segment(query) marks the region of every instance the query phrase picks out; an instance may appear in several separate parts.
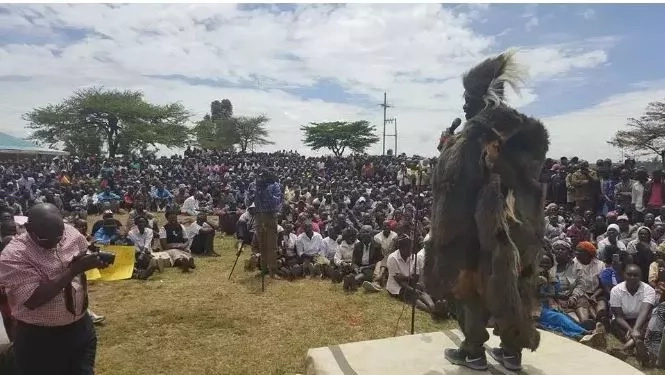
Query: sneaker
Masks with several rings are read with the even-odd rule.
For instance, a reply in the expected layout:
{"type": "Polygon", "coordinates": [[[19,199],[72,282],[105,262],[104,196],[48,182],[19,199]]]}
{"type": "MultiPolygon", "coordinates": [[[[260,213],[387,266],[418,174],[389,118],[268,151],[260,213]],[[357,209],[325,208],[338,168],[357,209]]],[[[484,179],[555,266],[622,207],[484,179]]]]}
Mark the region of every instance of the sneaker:
{"type": "Polygon", "coordinates": [[[382,290],[382,288],[378,285],[375,283],[370,282],[368,281],[364,281],[362,285],[365,291],[370,292],[378,292],[382,290]]]}
{"type": "Polygon", "coordinates": [[[488,369],[488,365],[486,357],[484,353],[475,356],[471,356],[465,351],[461,349],[444,349],[444,357],[451,363],[457,365],[462,366],[478,371],[484,371],[488,369]]]}
{"type": "Polygon", "coordinates": [[[521,362],[521,354],[509,354],[505,352],[503,348],[494,348],[489,351],[491,357],[494,359],[506,369],[510,371],[521,371],[522,367],[521,362]]]}

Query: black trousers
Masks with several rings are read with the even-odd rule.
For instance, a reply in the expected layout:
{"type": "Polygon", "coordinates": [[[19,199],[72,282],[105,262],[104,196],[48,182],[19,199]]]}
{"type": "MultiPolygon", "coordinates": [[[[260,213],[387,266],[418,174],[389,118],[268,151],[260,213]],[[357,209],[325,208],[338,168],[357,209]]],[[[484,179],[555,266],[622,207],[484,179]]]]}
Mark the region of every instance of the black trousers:
{"type": "Polygon", "coordinates": [[[21,322],[17,323],[15,334],[14,349],[15,362],[19,375],[93,375],[96,355],[97,337],[90,317],[87,313],[84,317],[73,323],[66,326],[52,327],[37,326],[21,322]]]}

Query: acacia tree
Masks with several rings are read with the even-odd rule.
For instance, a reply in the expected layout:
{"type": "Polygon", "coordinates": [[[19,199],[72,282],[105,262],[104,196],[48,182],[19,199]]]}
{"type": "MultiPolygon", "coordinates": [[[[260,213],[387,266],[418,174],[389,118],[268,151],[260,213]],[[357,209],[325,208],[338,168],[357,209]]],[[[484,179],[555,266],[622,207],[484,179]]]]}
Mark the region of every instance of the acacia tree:
{"type": "Polygon", "coordinates": [[[33,131],[31,138],[41,143],[52,146],[58,143],[64,144],[65,150],[78,155],[92,155],[101,153],[101,148],[105,143],[110,157],[114,157],[119,152],[126,153],[145,150],[149,145],[155,146],[159,144],[169,147],[182,145],[187,141],[189,133],[185,123],[191,115],[181,104],[154,105],[145,101],[140,91],[132,91],[106,90],[102,88],[90,88],[75,91],[73,95],[60,103],[34,109],[23,116],[33,131]]]}
{"type": "Polygon", "coordinates": [[[660,157],[661,163],[665,164],[665,102],[656,102],[649,103],[644,114],[638,118],[629,118],[627,125],[629,130],[618,130],[614,138],[607,142],[616,147],[623,148],[635,151],[643,155],[654,153],[660,157]]]}
{"type": "Polygon", "coordinates": [[[347,122],[338,121],[334,122],[312,123],[300,127],[305,136],[303,143],[314,150],[326,148],[332,151],[335,156],[342,156],[347,148],[358,153],[363,153],[370,146],[378,141],[379,137],[375,135],[375,128],[366,121],[347,122]]]}
{"type": "Polygon", "coordinates": [[[193,130],[195,136],[198,143],[202,148],[220,150],[228,150],[232,149],[234,144],[238,142],[237,125],[236,120],[233,116],[233,107],[229,99],[224,99],[220,101],[218,100],[211,102],[211,109],[210,114],[206,114],[202,120],[197,122],[193,130]]]}
{"type": "Polygon", "coordinates": [[[268,135],[268,132],[265,125],[269,120],[267,116],[259,115],[261,116],[250,117],[242,116],[235,118],[236,131],[238,138],[238,144],[241,152],[245,152],[249,146],[274,144],[274,142],[267,139],[268,135]]]}

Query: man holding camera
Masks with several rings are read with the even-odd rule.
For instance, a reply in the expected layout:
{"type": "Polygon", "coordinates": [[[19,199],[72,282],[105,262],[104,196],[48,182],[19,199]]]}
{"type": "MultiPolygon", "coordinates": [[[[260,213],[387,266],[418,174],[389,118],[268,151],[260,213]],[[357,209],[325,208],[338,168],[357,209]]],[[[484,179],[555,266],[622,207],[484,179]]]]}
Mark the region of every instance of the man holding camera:
{"type": "Polygon", "coordinates": [[[87,284],[84,272],[96,268],[103,268],[113,261],[97,253],[89,253],[86,238],[74,228],[64,223],[59,209],[52,204],[42,203],[31,208],[25,228],[27,233],[16,236],[0,255],[0,286],[5,288],[13,318],[17,321],[14,334],[14,349],[16,365],[21,375],[51,374],[56,375],[79,374],[93,374],[95,360],[97,339],[91,319],[87,312],[88,303],[87,284]]]}

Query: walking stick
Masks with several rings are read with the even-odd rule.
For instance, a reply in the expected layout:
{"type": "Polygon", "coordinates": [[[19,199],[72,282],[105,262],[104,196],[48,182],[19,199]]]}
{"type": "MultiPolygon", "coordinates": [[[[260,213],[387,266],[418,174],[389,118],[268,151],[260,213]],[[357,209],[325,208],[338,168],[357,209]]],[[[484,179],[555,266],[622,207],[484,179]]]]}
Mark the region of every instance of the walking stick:
{"type": "MultiPolygon", "coordinates": [[[[413,268],[411,278],[411,282],[412,290],[414,294],[412,303],[411,320],[411,333],[413,336],[415,329],[415,314],[417,295],[415,276],[417,271],[417,260],[416,241],[416,237],[418,222],[418,213],[420,209],[418,206],[421,204],[416,200],[416,205],[413,219],[414,223],[412,233],[412,247],[411,251],[413,264],[413,268]]],[[[422,170],[420,164],[418,167],[418,179],[417,194],[420,194],[421,190],[422,176],[422,170]]],[[[418,196],[415,197],[418,199],[418,196]]]]}
{"type": "Polygon", "coordinates": [[[238,261],[241,254],[242,249],[244,244],[243,243],[240,239],[236,245],[237,251],[237,256],[233,266],[228,277],[228,279],[229,281],[238,261]]]}

